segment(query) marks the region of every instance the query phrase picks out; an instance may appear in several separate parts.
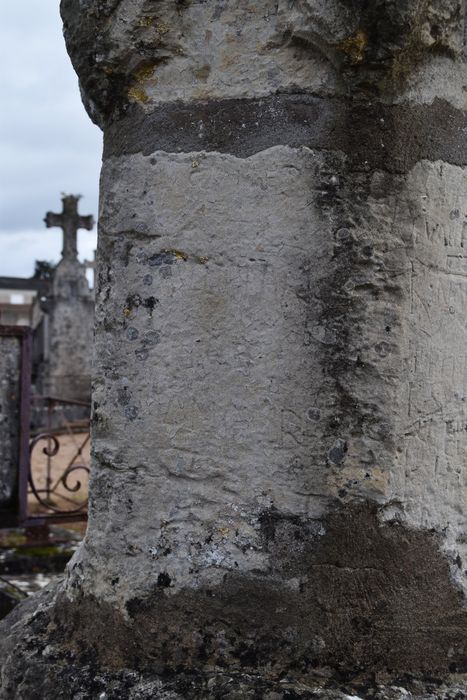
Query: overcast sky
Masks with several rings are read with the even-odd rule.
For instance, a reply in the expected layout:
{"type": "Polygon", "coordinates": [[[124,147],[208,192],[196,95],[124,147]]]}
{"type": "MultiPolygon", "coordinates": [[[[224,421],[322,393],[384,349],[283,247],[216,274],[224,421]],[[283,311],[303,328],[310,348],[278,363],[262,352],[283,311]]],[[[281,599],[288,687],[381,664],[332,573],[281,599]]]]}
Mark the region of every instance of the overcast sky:
{"type": "MultiPolygon", "coordinates": [[[[32,276],[35,259],[58,261],[61,249],[61,229],[46,229],[43,220],[46,211],[61,211],[60,193],[81,194],[80,213],[97,215],[98,183],[101,155],[101,132],[88,118],[80,100],[78,82],[66,52],[62,34],[58,0],[29,0],[25,2],[3,2],[0,29],[0,87],[3,107],[0,112],[0,275],[32,276]]],[[[80,258],[91,258],[96,244],[96,233],[80,230],[78,237],[80,258]]]]}

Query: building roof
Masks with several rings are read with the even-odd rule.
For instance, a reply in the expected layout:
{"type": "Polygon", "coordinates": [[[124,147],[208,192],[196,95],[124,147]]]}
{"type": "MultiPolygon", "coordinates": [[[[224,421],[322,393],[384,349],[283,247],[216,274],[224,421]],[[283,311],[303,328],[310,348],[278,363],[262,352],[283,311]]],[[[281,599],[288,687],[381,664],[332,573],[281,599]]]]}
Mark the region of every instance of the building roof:
{"type": "Polygon", "coordinates": [[[46,279],[42,279],[38,277],[25,278],[15,277],[8,277],[0,276],[0,289],[19,290],[32,290],[42,294],[46,293],[48,290],[50,285],[50,281],[46,279]]]}

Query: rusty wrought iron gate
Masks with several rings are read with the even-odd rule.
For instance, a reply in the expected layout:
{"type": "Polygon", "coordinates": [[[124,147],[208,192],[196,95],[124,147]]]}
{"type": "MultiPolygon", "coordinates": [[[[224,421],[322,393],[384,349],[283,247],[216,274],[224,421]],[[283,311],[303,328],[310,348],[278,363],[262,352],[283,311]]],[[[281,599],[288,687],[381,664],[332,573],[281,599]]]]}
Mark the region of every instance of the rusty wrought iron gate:
{"type": "Polygon", "coordinates": [[[87,516],[87,485],[89,474],[89,450],[90,436],[89,417],[90,403],[47,396],[32,396],[32,404],[36,413],[39,406],[43,408],[41,412],[45,417],[45,427],[35,431],[29,442],[28,501],[28,510],[24,524],[45,524],[52,521],[59,522],[85,520],[87,516]],[[80,414],[88,417],[79,417],[79,409],[83,409],[80,414]]]}
{"type": "Polygon", "coordinates": [[[4,351],[7,346],[9,354],[9,373],[13,377],[1,396],[0,419],[7,423],[7,428],[0,437],[4,442],[10,440],[9,448],[0,452],[0,457],[11,462],[0,467],[0,479],[9,480],[5,498],[0,503],[0,528],[20,526],[32,527],[87,519],[87,485],[89,473],[90,404],[56,397],[31,395],[32,337],[30,328],[18,326],[0,326],[0,356],[6,357],[4,351]],[[16,370],[19,375],[15,381],[13,374],[16,370]],[[35,426],[31,429],[31,416],[35,426]]]}

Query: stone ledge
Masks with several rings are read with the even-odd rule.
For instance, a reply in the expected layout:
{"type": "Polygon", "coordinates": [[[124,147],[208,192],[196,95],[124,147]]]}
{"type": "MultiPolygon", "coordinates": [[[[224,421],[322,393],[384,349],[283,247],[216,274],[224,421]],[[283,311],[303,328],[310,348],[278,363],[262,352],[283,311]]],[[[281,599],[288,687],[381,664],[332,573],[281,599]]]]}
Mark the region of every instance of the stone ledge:
{"type": "Polygon", "coordinates": [[[107,128],[104,138],[104,159],[142,152],[146,156],[156,151],[181,152],[215,151],[245,158],[273,146],[281,145],[342,152],[349,155],[351,171],[366,171],[379,169],[394,173],[406,173],[420,160],[440,160],[461,166],[467,164],[467,134],[465,113],[443,100],[437,99],[430,105],[401,104],[389,105],[380,102],[366,103],[338,98],[325,98],[304,94],[279,94],[259,99],[231,99],[202,102],[166,104],[147,114],[140,106],[130,107],[124,117],[114,122],[107,128]]]}

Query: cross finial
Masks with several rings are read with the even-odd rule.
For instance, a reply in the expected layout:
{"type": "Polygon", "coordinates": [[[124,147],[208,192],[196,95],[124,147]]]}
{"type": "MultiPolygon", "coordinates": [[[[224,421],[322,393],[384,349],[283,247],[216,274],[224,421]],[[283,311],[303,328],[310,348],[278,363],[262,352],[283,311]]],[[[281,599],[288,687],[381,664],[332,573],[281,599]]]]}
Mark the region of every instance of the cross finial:
{"type": "Polygon", "coordinates": [[[77,258],[77,232],[80,227],[91,231],[94,225],[94,220],[92,216],[80,216],[78,213],[78,202],[81,196],[67,195],[62,196],[63,209],[62,213],[58,214],[47,212],[44,221],[47,227],[61,227],[63,231],[63,243],[62,258],[73,260],[77,258]]]}

